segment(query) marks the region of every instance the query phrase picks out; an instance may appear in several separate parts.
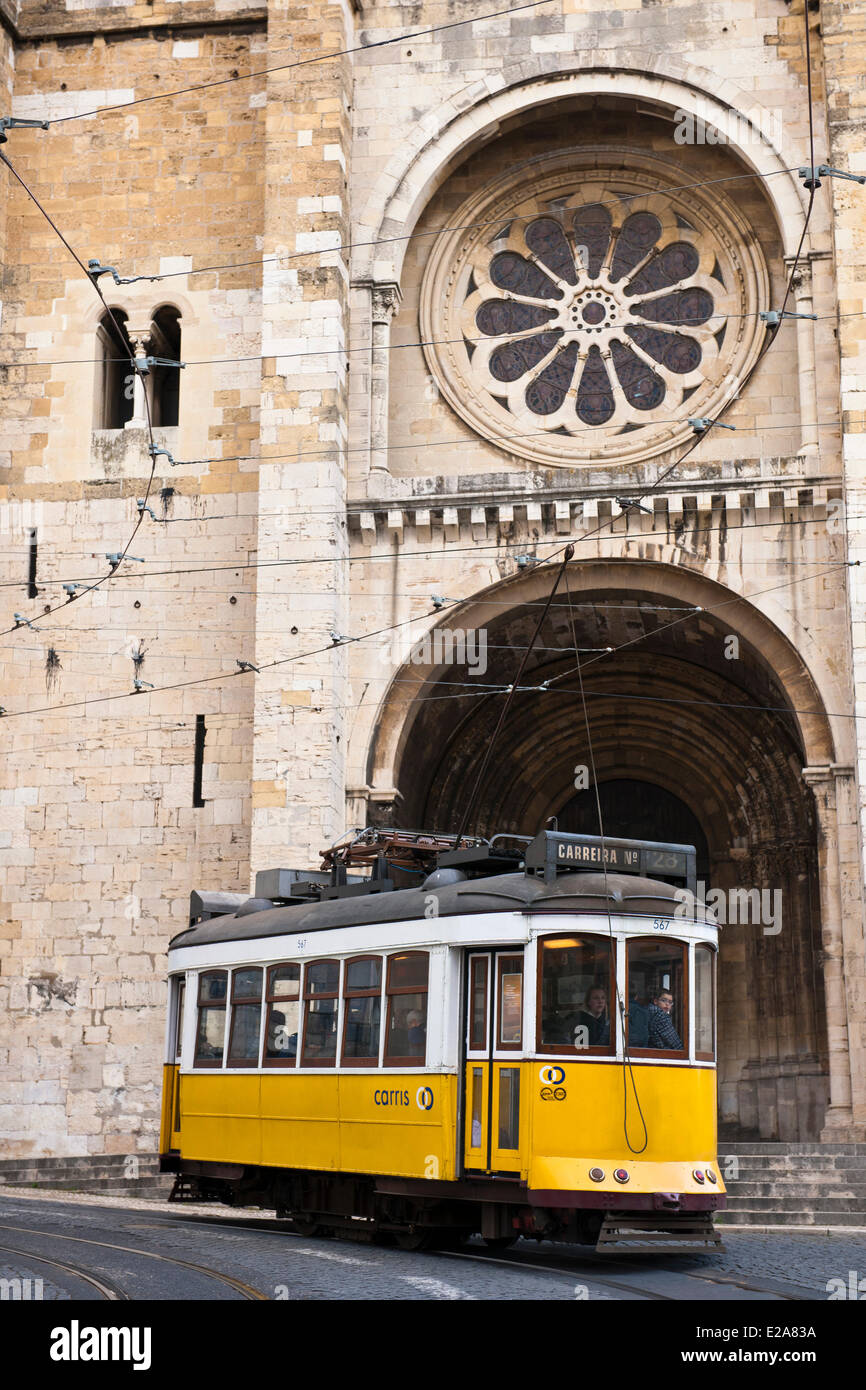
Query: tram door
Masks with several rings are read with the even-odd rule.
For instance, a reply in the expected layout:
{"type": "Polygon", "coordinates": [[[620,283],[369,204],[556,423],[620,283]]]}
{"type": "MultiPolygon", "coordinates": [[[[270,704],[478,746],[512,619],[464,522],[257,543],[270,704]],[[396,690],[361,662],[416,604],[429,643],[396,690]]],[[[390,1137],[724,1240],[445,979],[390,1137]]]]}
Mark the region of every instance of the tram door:
{"type": "Polygon", "coordinates": [[[464,1168],[471,1172],[517,1175],[521,1169],[521,1072],[523,1001],[523,955],[508,951],[468,952],[466,1051],[464,1110],[464,1168]]]}

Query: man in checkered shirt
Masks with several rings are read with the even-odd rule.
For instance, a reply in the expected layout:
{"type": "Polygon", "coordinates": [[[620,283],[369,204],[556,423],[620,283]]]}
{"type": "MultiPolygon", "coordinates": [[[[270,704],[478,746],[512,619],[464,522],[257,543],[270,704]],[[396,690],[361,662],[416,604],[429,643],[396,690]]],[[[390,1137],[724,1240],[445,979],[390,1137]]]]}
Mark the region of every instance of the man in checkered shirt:
{"type": "Polygon", "coordinates": [[[669,990],[661,990],[649,1007],[649,1035],[648,1046],[670,1050],[681,1050],[683,1045],[670,1016],[673,1005],[673,997],[669,990]]]}

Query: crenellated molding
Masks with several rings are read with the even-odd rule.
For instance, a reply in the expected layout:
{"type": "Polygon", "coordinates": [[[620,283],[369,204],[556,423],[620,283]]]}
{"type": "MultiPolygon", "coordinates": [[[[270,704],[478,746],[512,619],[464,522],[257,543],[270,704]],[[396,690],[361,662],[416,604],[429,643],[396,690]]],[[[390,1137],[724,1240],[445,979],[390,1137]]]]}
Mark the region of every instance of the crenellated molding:
{"type": "Polygon", "coordinates": [[[532,496],[512,494],[498,497],[485,493],[350,502],[347,513],[351,533],[366,546],[392,537],[401,542],[413,530],[418,540],[427,541],[434,531],[443,532],[446,540],[457,539],[463,531],[476,540],[520,535],[530,547],[534,542],[571,535],[627,517],[627,530],[621,521],[619,530],[629,535],[665,534],[679,529],[788,523],[827,520],[843,524],[830,504],[842,498],[842,484],[829,480],[809,484],[787,481],[783,486],[773,480],[755,480],[748,488],[713,485],[646,497],[643,511],[627,506],[628,498],[609,494],[578,497],[542,491],[532,496]]]}

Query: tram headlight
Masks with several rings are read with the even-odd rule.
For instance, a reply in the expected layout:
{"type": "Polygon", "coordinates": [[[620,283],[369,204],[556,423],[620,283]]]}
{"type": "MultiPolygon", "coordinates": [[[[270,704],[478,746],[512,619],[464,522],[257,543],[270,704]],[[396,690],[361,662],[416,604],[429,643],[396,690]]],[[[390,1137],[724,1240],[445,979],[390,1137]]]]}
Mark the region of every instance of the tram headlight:
{"type": "Polygon", "coordinates": [[[699,1183],[699,1184],[703,1184],[705,1180],[705,1176],[703,1170],[695,1169],[692,1175],[695,1181],[699,1183]]]}
{"type": "Polygon", "coordinates": [[[604,1170],[598,1167],[594,1167],[589,1170],[589,1176],[592,1181],[597,1182],[601,1182],[605,1179],[605,1174],[604,1170]]]}
{"type": "Polygon", "coordinates": [[[718,1180],[716,1174],[711,1168],[706,1171],[706,1177],[711,1183],[716,1184],[718,1180]]]}

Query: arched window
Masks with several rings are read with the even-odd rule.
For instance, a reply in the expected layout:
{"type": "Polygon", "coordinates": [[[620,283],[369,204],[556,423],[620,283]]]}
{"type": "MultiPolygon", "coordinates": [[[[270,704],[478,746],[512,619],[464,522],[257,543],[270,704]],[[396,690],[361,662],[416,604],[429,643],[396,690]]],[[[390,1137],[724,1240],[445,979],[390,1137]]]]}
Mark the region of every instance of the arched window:
{"type": "MultiPolygon", "coordinates": [[[[156,426],[171,427],[179,424],[180,369],[161,367],[153,367],[149,380],[152,423],[156,426]]],[[[153,315],[149,354],[180,362],[181,337],[180,312],[175,308],[169,305],[160,307],[153,315]]]]}
{"type": "Polygon", "coordinates": [[[108,313],[103,314],[97,329],[98,358],[95,411],[95,429],[121,430],[133,414],[133,387],[130,360],[132,349],[126,329],[127,315],[123,310],[115,308],[111,311],[121,333],[108,313]]]}
{"type": "Polygon", "coordinates": [[[95,414],[95,429],[120,430],[128,425],[139,428],[146,427],[148,413],[153,427],[176,427],[179,421],[180,368],[156,365],[141,379],[136,380],[129,357],[153,357],[179,362],[181,341],[180,312],[170,304],[143,316],[116,308],[111,311],[120,329],[120,334],[108,314],[102,315],[97,332],[101,368],[97,374],[97,396],[95,414]]]}

